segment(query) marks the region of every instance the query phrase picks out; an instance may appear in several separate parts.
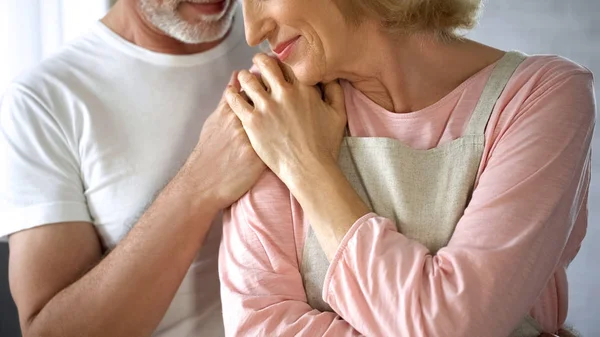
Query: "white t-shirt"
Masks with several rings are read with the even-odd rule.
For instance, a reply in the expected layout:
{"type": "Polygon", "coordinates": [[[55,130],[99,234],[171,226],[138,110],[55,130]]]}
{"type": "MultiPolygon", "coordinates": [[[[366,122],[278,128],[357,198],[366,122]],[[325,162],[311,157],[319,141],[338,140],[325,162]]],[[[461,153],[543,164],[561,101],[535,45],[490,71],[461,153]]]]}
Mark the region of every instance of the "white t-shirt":
{"type": "MultiPolygon", "coordinates": [[[[49,223],[76,221],[93,222],[105,247],[110,250],[124,237],[160,191],[177,172],[197,143],[203,122],[215,108],[233,71],[249,67],[255,50],[245,44],[242,15],[238,10],[232,31],[222,44],[204,53],[180,56],[155,53],[131,44],[98,22],[89,33],[68,45],[60,52],[14,82],[2,98],[0,113],[0,236],[49,223]]],[[[213,227],[205,244],[189,271],[154,336],[223,336],[217,265],[217,258],[222,226],[219,220],[213,227]]]]}

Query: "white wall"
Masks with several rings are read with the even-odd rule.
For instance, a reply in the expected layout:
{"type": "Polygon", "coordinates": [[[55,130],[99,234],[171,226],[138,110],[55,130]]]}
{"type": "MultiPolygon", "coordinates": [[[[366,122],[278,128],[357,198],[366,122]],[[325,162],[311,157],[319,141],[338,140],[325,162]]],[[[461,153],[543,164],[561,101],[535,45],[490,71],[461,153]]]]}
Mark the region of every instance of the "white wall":
{"type": "MultiPolygon", "coordinates": [[[[479,26],[470,36],[479,41],[504,49],[515,49],[528,53],[558,54],[571,59],[591,69],[596,74],[596,96],[600,98],[600,0],[488,0],[479,26]]],[[[600,336],[600,150],[600,131],[597,127],[592,146],[595,150],[589,204],[590,215],[587,235],[580,253],[569,268],[570,294],[571,298],[569,316],[568,320],[574,324],[585,337],[600,336]]]]}
{"type": "Polygon", "coordinates": [[[44,58],[58,50],[62,44],[78,36],[86,31],[93,22],[101,18],[108,8],[108,0],[0,0],[0,95],[10,81],[25,69],[34,65],[44,58]]]}

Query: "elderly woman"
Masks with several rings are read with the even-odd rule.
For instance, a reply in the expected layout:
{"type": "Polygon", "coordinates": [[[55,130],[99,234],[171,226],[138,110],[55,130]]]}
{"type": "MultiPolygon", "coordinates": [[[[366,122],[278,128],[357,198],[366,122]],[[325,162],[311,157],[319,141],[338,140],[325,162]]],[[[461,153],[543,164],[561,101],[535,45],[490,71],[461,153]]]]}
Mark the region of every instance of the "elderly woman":
{"type": "Polygon", "coordinates": [[[247,41],[254,46],[267,39],[279,59],[293,71],[284,73],[273,59],[261,54],[254,59],[263,83],[246,70],[238,75],[249,104],[234,86],[226,92],[227,101],[241,121],[255,151],[270,169],[255,187],[226,213],[220,261],[223,307],[227,336],[450,336],[523,337],[562,333],[568,307],[566,267],[576,254],[586,231],[587,197],[590,175],[590,146],[595,112],[591,72],[558,56],[526,56],[517,52],[504,52],[460,37],[456,32],[474,26],[480,0],[244,0],[247,41]]]}

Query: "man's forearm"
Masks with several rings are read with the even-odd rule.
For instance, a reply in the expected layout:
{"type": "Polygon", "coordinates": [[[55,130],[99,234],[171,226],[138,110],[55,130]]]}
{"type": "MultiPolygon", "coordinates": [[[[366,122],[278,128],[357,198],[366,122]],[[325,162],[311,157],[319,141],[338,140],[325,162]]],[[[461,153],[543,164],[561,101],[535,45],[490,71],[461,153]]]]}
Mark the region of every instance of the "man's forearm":
{"type": "Polygon", "coordinates": [[[218,210],[211,202],[210,198],[191,195],[186,192],[192,190],[183,179],[176,177],[163,191],[122,242],[107,256],[81,278],[52,298],[36,316],[29,321],[24,336],[109,336],[119,337],[150,336],[162,319],[193,260],[202,244],[212,221],[218,210]]]}

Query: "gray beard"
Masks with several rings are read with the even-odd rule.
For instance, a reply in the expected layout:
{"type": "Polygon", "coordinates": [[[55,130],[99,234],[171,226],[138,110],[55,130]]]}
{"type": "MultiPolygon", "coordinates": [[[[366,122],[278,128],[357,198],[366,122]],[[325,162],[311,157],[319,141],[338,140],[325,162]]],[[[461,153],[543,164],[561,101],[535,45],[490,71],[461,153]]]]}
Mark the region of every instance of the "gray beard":
{"type": "MultiPolygon", "coordinates": [[[[167,35],[179,41],[190,44],[195,44],[213,42],[222,39],[227,33],[231,27],[235,10],[237,7],[237,0],[230,0],[228,7],[223,13],[215,15],[208,15],[199,17],[196,23],[192,23],[187,21],[180,17],[176,11],[177,6],[181,1],[175,2],[171,1],[166,4],[158,5],[155,0],[140,0],[140,8],[142,13],[150,23],[167,35]]],[[[200,1],[190,1],[193,2],[202,2],[200,1]]]]}

